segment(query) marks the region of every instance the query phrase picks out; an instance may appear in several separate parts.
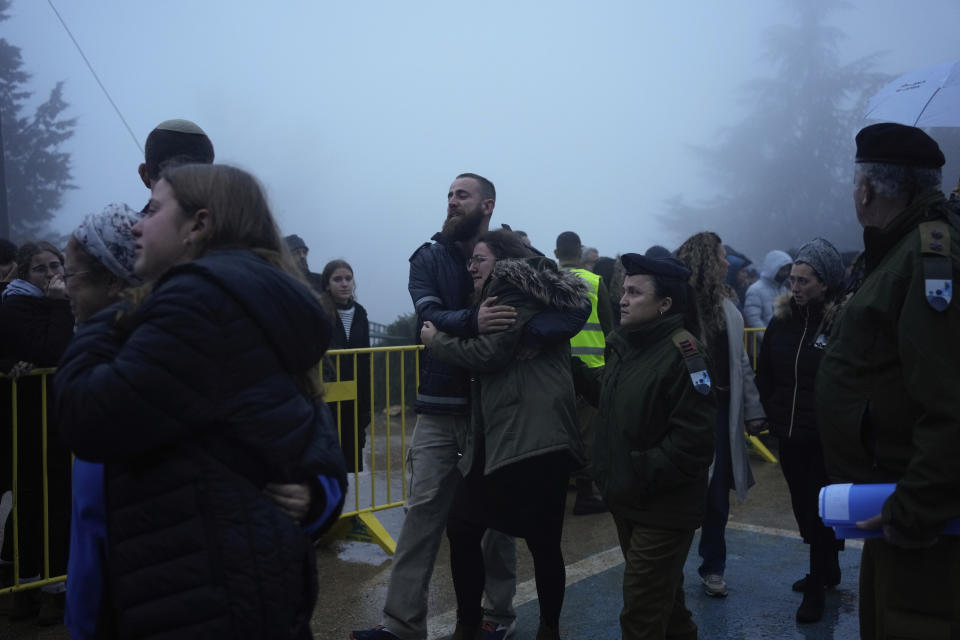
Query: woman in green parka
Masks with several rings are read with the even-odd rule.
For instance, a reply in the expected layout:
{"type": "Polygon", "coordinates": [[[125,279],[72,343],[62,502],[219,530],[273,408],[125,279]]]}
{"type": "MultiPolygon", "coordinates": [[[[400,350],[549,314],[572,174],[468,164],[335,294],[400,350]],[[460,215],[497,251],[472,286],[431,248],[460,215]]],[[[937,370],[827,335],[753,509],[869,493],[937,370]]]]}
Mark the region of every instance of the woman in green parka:
{"type": "Polygon", "coordinates": [[[451,568],[458,605],[457,640],[471,640],[484,637],[481,625],[484,570],[480,540],[488,527],[525,540],[533,558],[541,613],[537,640],[559,639],[559,620],[565,588],[565,571],[561,545],[562,526],[569,473],[585,464],[584,450],[577,425],[568,340],[552,344],[533,354],[524,353],[523,329],[529,320],[542,311],[584,316],[590,305],[583,280],[574,274],[558,271],[553,261],[532,256],[511,231],[499,230],[482,235],[469,262],[478,301],[496,296],[497,304],[515,307],[517,321],[507,330],[466,339],[439,332],[427,321],[420,336],[437,359],[471,371],[472,422],[459,467],[465,477],[455,497],[446,528],[451,550],[451,568]]]}
{"type": "Polygon", "coordinates": [[[613,515],[625,561],[621,629],[624,640],[676,638],[695,639],[698,631],[684,602],[682,569],[695,532],[704,514],[708,471],[713,456],[716,409],[702,344],[695,337],[699,324],[688,281],[689,270],[672,257],[656,259],[629,253],[620,257],[625,271],[620,327],[608,336],[605,367],[590,369],[573,360],[577,390],[599,407],[599,423],[593,454],[593,470],[602,494],[613,515]]]}

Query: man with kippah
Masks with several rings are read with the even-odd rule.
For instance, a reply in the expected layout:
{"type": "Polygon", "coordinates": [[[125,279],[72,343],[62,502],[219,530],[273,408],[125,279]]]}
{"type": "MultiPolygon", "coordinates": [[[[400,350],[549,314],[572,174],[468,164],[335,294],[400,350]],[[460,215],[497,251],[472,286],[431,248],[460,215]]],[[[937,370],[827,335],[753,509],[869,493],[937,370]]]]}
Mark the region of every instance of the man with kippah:
{"type": "Polygon", "coordinates": [[[860,580],[860,629],[862,638],[960,638],[960,537],[941,534],[945,522],[960,515],[960,304],[951,294],[960,274],[960,226],[941,189],[941,168],[946,160],[935,141],[918,128],[886,123],[869,126],[858,132],[854,189],[855,213],[864,230],[864,279],[856,291],[850,293],[832,330],[816,380],[817,417],[829,476],[833,482],[897,483],[879,514],[856,524],[879,535],[864,543],[860,580]]]}
{"type": "Polygon", "coordinates": [[[148,135],[145,146],[145,161],[138,166],[138,172],[145,186],[150,190],[159,178],[161,172],[166,166],[192,163],[203,164],[211,164],[214,160],[214,148],[209,138],[201,128],[191,121],[180,119],[162,121],[148,135]]]}

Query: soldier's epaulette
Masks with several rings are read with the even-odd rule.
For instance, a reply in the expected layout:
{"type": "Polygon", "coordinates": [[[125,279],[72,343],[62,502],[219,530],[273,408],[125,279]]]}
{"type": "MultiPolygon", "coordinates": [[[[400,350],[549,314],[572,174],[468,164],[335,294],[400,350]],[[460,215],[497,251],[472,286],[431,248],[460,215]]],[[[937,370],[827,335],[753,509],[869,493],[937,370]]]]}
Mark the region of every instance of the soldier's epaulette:
{"type": "Polygon", "coordinates": [[[952,299],[953,279],[953,267],[950,254],[951,248],[950,225],[944,220],[935,220],[921,223],[919,227],[923,268],[925,297],[928,303],[935,311],[941,312],[947,309],[952,299]]]}
{"type": "Polygon", "coordinates": [[[407,261],[412,261],[415,256],[422,250],[430,246],[432,246],[433,242],[425,242],[416,249],[407,261]]]}
{"type": "Polygon", "coordinates": [[[704,395],[710,394],[711,382],[704,356],[697,345],[693,335],[684,329],[673,334],[672,341],[680,352],[689,374],[695,390],[704,395]]]}

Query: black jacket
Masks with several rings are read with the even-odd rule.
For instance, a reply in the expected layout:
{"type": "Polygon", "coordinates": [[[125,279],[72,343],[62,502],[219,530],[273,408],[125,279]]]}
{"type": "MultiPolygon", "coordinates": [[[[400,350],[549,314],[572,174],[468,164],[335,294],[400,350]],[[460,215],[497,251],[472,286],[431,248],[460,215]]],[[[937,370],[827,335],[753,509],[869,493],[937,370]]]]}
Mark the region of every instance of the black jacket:
{"type": "MultiPolygon", "coordinates": [[[[356,354],[357,372],[354,372],[354,355],[341,355],[339,359],[340,380],[356,379],[357,383],[357,394],[359,410],[358,424],[361,429],[370,422],[370,354],[356,354]]],[[[370,332],[367,312],[363,306],[354,301],[354,313],[349,340],[339,314],[334,311],[334,325],[330,349],[353,349],[370,347],[370,332]]],[[[328,356],[324,363],[324,380],[334,382],[337,378],[336,359],[328,356]]],[[[353,418],[352,409],[353,401],[346,401],[341,408],[351,411],[346,421],[341,423],[352,427],[353,418]]],[[[333,405],[330,410],[335,410],[333,405]]]]}
{"type": "Polygon", "coordinates": [[[79,457],[106,462],[106,504],[108,531],[108,574],[121,638],[306,638],[317,591],[313,547],[298,525],[261,493],[266,481],[313,482],[318,473],[334,477],[346,488],[344,463],[327,407],[305,396],[297,376],[319,362],[330,338],[330,327],[316,297],[305,287],[248,250],[218,251],[169,271],[132,315],[127,329],[115,327],[116,306],[103,311],[83,326],[64,356],[57,377],[57,405],[64,437],[79,457]]]}
{"type": "MultiPolygon", "coordinates": [[[[477,335],[477,309],[471,306],[473,284],[467,268],[467,259],[456,245],[437,233],[432,237],[433,243],[425,243],[411,256],[408,287],[418,318],[417,341],[419,345],[419,328],[425,320],[432,322],[438,330],[456,337],[473,337],[477,335]]],[[[469,374],[461,368],[439,362],[427,350],[421,353],[420,365],[421,375],[416,404],[416,411],[427,414],[468,414],[470,395],[469,374]]],[[[545,311],[535,316],[524,328],[523,345],[537,348],[568,340],[580,331],[589,316],[590,309],[580,312],[563,313],[556,311],[545,311]]]]}
{"type": "Polygon", "coordinates": [[[765,332],[759,356],[756,383],[771,432],[778,437],[796,440],[814,440],[819,438],[818,434],[814,396],[815,380],[824,348],[816,346],[819,335],[818,331],[823,315],[823,306],[814,302],[800,308],[788,293],[777,298],[774,308],[774,315],[765,332]]]}
{"type": "Polygon", "coordinates": [[[25,295],[9,295],[0,306],[0,368],[4,374],[18,361],[30,362],[37,367],[51,367],[56,365],[73,335],[74,321],[68,300],[56,300],[25,295]]]}

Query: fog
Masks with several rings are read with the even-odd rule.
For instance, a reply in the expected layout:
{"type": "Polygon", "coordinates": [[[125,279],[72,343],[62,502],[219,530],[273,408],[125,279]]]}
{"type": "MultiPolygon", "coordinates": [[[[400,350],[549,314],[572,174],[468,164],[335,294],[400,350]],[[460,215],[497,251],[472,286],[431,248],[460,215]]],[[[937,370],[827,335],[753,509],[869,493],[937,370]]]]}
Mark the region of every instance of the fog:
{"type": "MultiPolygon", "coordinates": [[[[795,19],[788,3],[755,0],[644,2],[296,2],[55,0],[55,5],[140,142],[162,119],[187,118],[202,126],[213,141],[218,161],[249,169],[263,181],[283,232],[300,234],[310,247],[310,267],[318,272],[329,258],[344,258],[354,265],[360,299],[374,321],[388,323],[413,308],[406,290],[408,256],[442,226],[449,183],[458,172],[478,172],[496,183],[498,198],[492,222],[527,231],[536,246],[550,255],[557,233],[572,229],[604,255],[643,250],[654,242],[673,248],[683,239],[660,219],[671,196],[708,200],[721,187],[704,176],[696,151],[751,111],[742,101],[744,84],[772,73],[761,47],[769,27],[795,19]]],[[[73,184],[53,227],[68,234],[84,215],[117,200],[140,209],[149,196],[135,172],[143,155],[110,105],[46,0],[14,0],[2,37],[20,48],[37,102],[45,98],[56,81],[66,80],[67,117],[77,117],[76,134],[62,148],[72,154],[73,184]]],[[[960,1],[858,0],[830,13],[829,22],[845,34],[840,51],[842,61],[880,52],[873,70],[895,76],[912,68],[959,58],[960,1]]]]}

